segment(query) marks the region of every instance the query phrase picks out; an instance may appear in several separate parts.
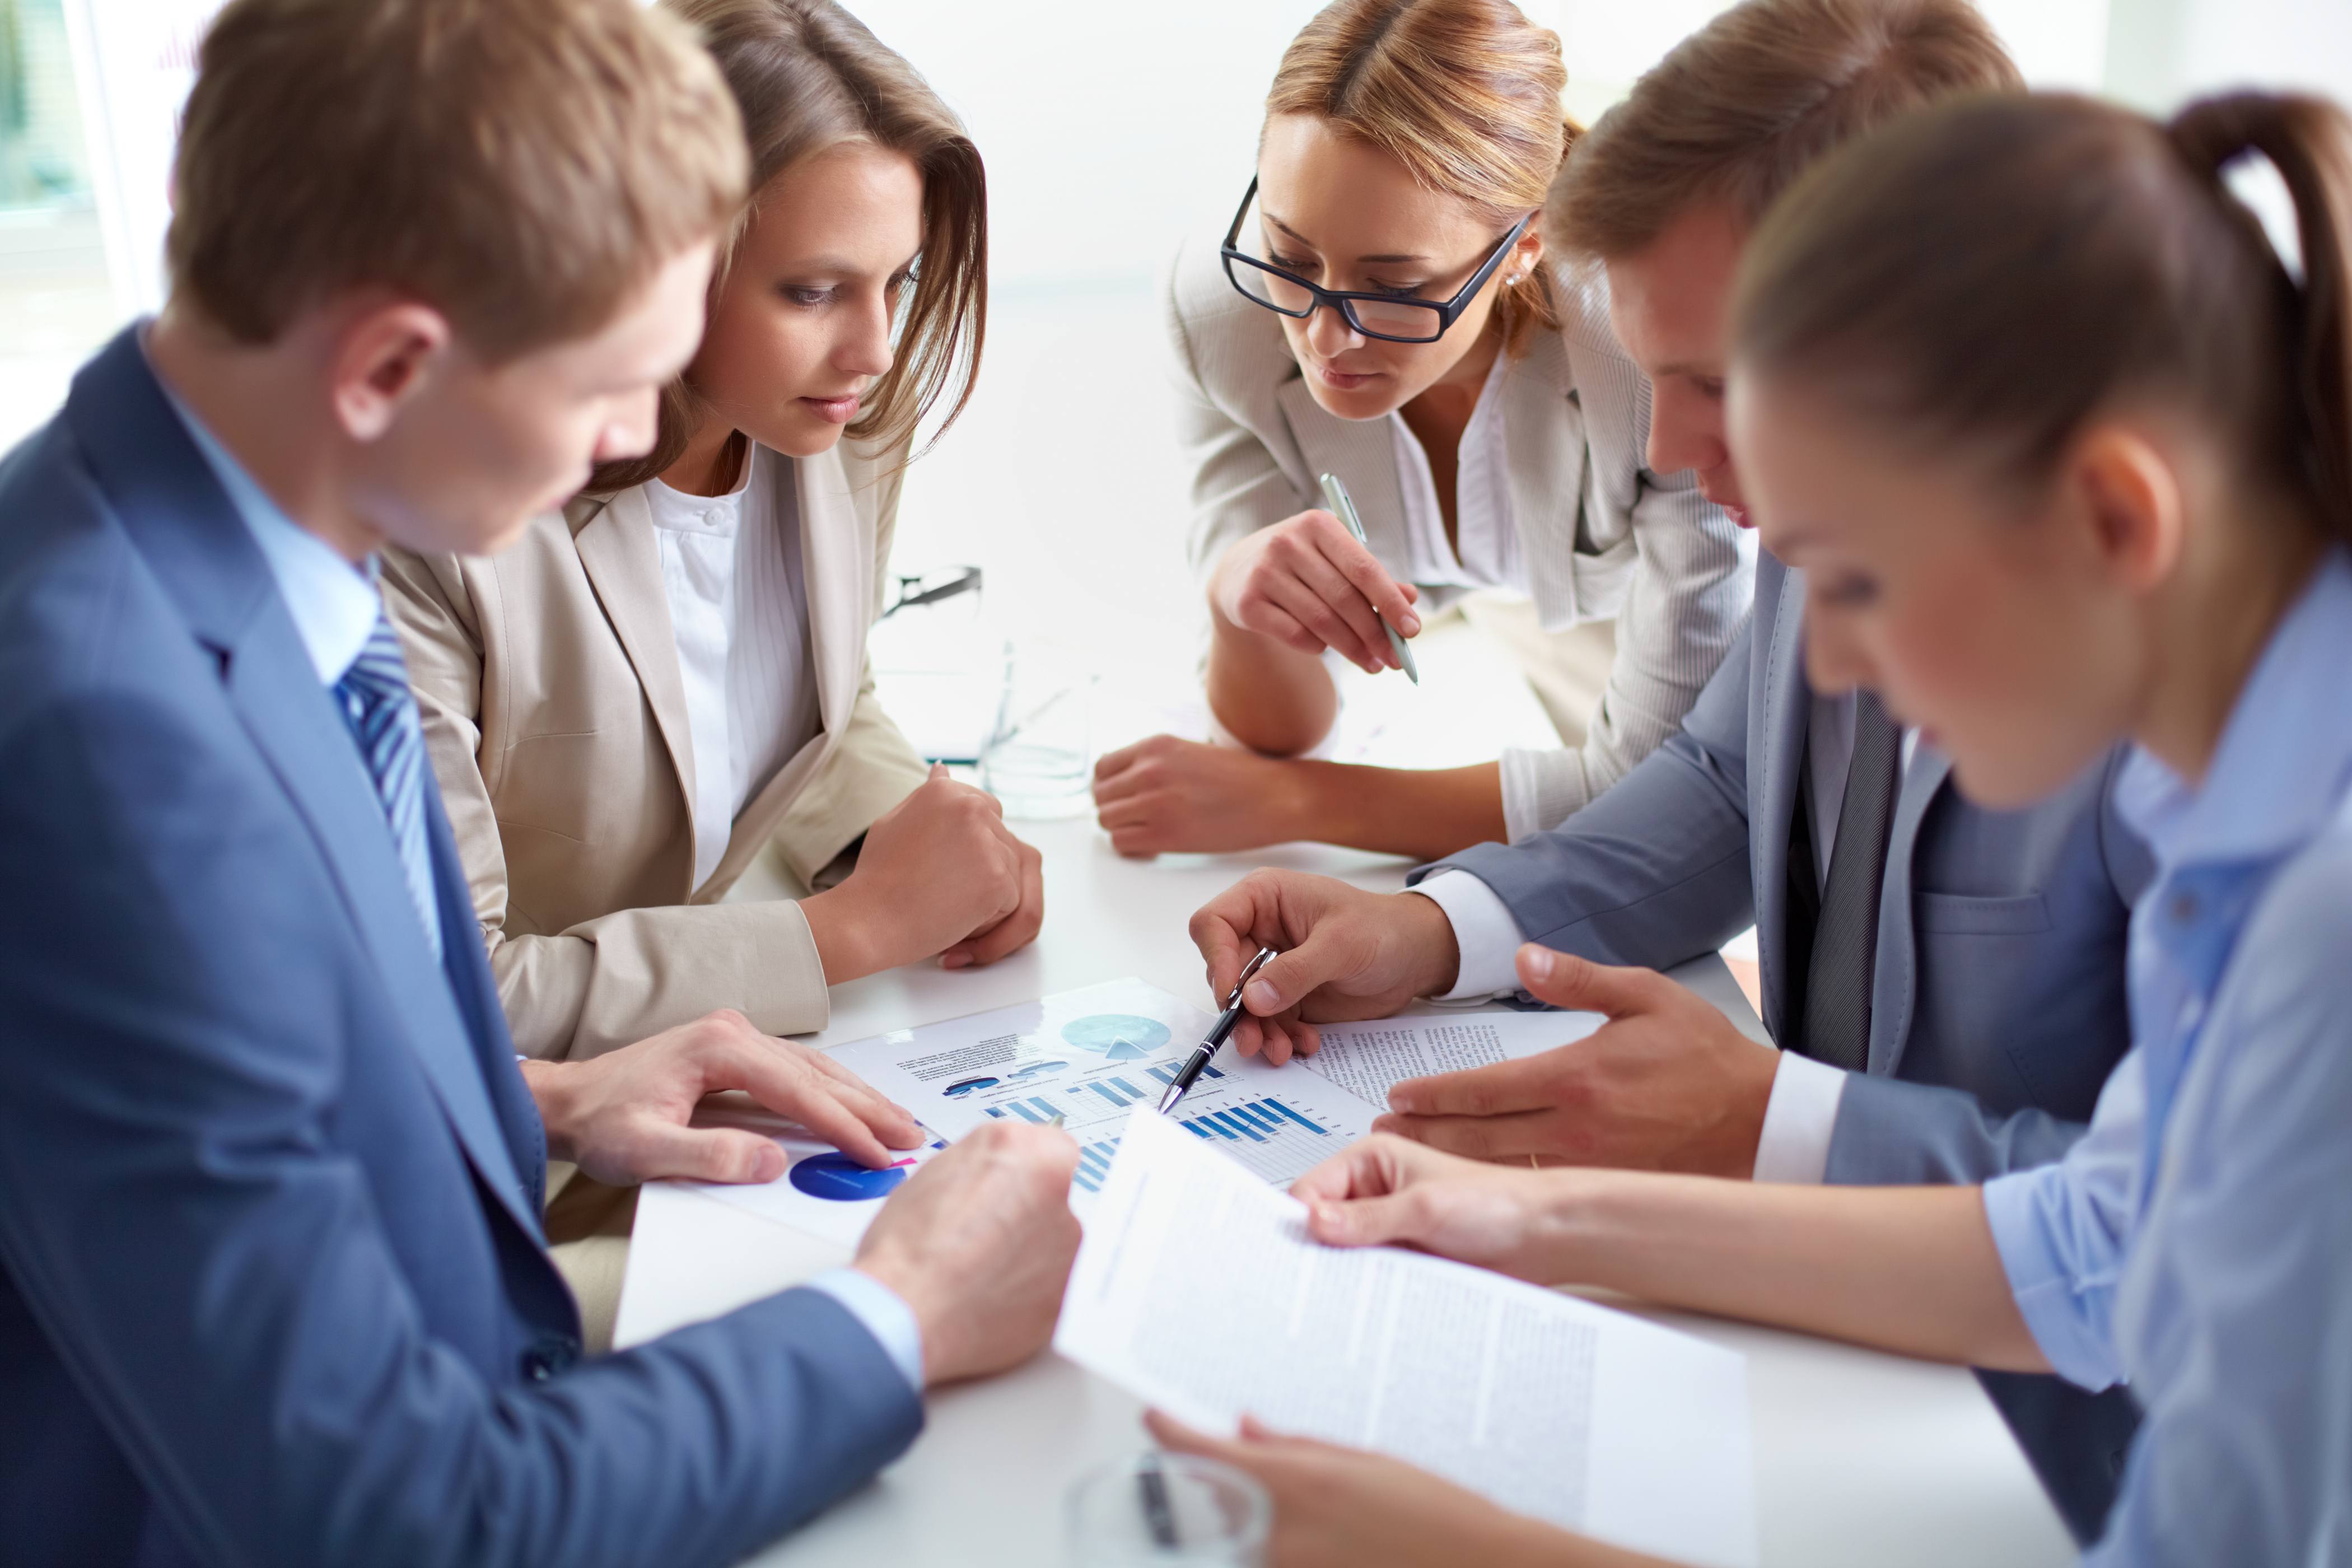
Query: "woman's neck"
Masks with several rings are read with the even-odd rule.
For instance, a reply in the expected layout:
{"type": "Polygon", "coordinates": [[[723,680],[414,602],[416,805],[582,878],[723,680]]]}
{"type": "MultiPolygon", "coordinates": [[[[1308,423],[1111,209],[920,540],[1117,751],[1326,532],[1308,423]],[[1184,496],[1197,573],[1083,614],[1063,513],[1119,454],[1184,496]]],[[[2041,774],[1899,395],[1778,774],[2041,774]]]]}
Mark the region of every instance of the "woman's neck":
{"type": "Polygon", "coordinates": [[[1401,407],[1401,415],[1426,450],[1453,450],[1458,444],[1503,345],[1499,321],[1491,321],[1462,357],[1433,384],[1401,407]]]}
{"type": "Polygon", "coordinates": [[[2245,687],[2277,629],[2312,579],[2330,546],[2319,530],[2296,520],[2271,518],[2215,542],[2191,591],[2179,595],[2156,628],[2159,664],[2134,738],[2191,785],[2201,785],[2245,687]]]}
{"type": "Polygon", "coordinates": [[[748,445],[737,430],[716,418],[707,419],[689,439],[682,455],[659,475],[660,481],[680,493],[710,498],[731,493],[740,476],[748,445]]]}

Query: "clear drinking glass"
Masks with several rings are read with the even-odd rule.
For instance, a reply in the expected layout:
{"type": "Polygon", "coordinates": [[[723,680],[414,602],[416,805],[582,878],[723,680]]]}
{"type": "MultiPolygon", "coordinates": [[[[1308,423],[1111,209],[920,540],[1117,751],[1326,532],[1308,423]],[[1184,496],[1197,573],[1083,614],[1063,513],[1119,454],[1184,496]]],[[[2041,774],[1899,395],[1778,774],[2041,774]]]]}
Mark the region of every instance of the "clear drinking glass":
{"type": "Polygon", "coordinates": [[[980,758],[982,788],[1000,798],[1008,819],[1045,820],[1086,815],[1091,808],[1091,708],[1098,676],[1086,666],[1077,651],[1053,644],[1024,644],[1006,647],[1003,687],[996,719],[980,758]]]}
{"type": "Polygon", "coordinates": [[[1262,1568],[1272,1516],[1270,1499],[1252,1476],[1208,1458],[1149,1451],[1088,1474],[1073,1486],[1067,1499],[1068,1568],[1262,1568]]]}

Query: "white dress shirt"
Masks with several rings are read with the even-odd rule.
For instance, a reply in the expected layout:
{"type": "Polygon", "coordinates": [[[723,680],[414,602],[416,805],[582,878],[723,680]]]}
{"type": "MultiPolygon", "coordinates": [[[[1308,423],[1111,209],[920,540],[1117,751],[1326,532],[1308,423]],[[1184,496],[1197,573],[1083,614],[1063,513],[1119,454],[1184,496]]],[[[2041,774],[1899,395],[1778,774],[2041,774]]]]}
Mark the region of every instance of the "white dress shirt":
{"type": "MultiPolygon", "coordinates": [[[[1778,1063],[1752,1173],[1757,1181],[1818,1184],[1822,1180],[1847,1073],[1811,1058],[1784,1050],[1778,1063]]],[[[1484,882],[1466,871],[1446,869],[1412,889],[1440,905],[1454,931],[1461,958],[1455,984],[1436,1002],[1473,1002],[1517,989],[1515,952],[1526,941],[1501,899],[1484,882]]],[[[1807,760],[1812,807],[1811,826],[1816,875],[1824,889],[1853,746],[1856,697],[1851,693],[1812,699],[1809,720],[1807,760]]],[[[1917,731],[1906,729],[1902,737],[1902,765],[1906,771],[1916,752],[1917,731]]]]}
{"type": "Polygon", "coordinates": [[[819,715],[813,671],[796,496],[789,458],[754,444],[735,489],[719,498],[687,495],[655,479],[643,487],[657,535],[665,593],[677,648],[692,743],[693,888],[701,889],[723,858],[739,811],[817,732],[819,715]]]}
{"type": "Polygon", "coordinates": [[[1520,598],[1532,597],[1531,581],[1511,506],[1507,426],[1500,394],[1509,363],[1508,355],[1497,353],[1457,446],[1455,537],[1449,542],[1433,471],[1423,445],[1397,411],[1388,415],[1402,487],[1408,557],[1406,577],[1416,584],[1502,590],[1520,598]]]}

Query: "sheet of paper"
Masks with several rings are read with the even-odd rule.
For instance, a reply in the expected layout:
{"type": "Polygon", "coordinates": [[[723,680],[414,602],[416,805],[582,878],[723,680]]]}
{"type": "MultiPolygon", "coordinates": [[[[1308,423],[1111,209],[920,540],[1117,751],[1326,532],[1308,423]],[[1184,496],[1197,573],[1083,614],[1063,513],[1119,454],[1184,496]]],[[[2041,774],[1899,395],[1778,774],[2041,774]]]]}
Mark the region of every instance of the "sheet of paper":
{"type": "Polygon", "coordinates": [[[784,1150],[789,1162],[783,1175],[768,1184],[676,1183],[681,1187],[814,1235],[852,1246],[859,1241],[886,1200],[914,1170],[947,1146],[935,1137],[919,1149],[906,1152],[890,1168],[870,1169],[792,1122],[756,1108],[736,1108],[722,1103],[706,1105],[696,1114],[696,1125],[738,1126],[770,1137],[784,1150]]]}
{"type": "Polygon", "coordinates": [[[1415,1016],[1320,1026],[1321,1044],[1316,1055],[1304,1058],[1314,1070],[1372,1105],[1386,1110],[1390,1089],[1398,1082],[1414,1078],[1459,1071],[1535,1055],[1591,1035],[1607,1020],[1593,1013],[1481,1010],[1415,1016]]]}
{"type": "Polygon", "coordinates": [[[1134,1112],[1077,1258],[1054,1342],[1058,1352],[1181,1420],[1227,1433],[1246,1412],[1280,1429],[1388,1453],[1444,1476],[1510,1509],[1675,1561],[1742,1568],[1757,1561],[1744,1359],[1735,1352],[1591,1303],[1462,1265],[1396,1248],[1325,1248],[1306,1237],[1303,1206],[1212,1158],[1180,1129],[1146,1110],[1134,1112]]]}
{"type": "MultiPolygon", "coordinates": [[[[1076,1199],[1082,1213],[1107,1176],[1130,1107],[1153,1104],[1214,1020],[1211,1016],[1134,978],[1052,995],[1032,1003],[835,1047],[833,1057],[953,1140],[993,1118],[1051,1123],[1056,1115],[1081,1145],[1076,1199]]],[[[1283,1186],[1370,1131],[1373,1107],[1297,1065],[1276,1068],[1226,1050],[1203,1073],[1174,1114],[1179,1124],[1266,1183],[1283,1186]]]]}

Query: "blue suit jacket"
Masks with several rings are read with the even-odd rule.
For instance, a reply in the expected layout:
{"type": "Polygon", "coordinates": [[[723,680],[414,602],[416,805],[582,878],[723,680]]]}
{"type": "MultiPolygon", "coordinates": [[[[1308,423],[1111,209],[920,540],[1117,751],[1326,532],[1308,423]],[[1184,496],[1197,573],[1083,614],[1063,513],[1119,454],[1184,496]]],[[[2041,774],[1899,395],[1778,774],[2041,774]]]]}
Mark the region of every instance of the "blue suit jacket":
{"type": "MultiPolygon", "coordinates": [[[[125,332],[79,374],[64,412],[0,464],[0,1554],[12,1563],[716,1563],[733,1560],[811,1514],[903,1450],[920,1425],[920,1406],[881,1347],[830,1297],[799,1289],[627,1353],[579,1364],[576,1310],[541,1244],[543,1142],[478,942],[452,940],[434,963],[370,782],[254,543],[125,332]]],[[[467,886],[428,775],[428,816],[444,931],[474,929],[467,886]]]]}
{"type": "MultiPolygon", "coordinates": [[[[1920,745],[1899,786],[1880,910],[1866,1072],[1848,1077],[1829,1152],[1827,1179],[1851,1184],[1969,1183],[2060,1158],[2084,1130],[2102,1085],[2130,1045],[2125,958],[2128,907],[2153,873],[2152,857],[2114,812],[2111,785],[2120,751],[2042,804],[2017,813],[1980,810],[1948,786],[1949,760],[1920,745]]],[[[1481,845],[1439,864],[1471,871],[1498,893],[1528,939],[1604,963],[1663,968],[1715,949],[1752,921],[1758,928],[1764,1020],[1778,1038],[1788,1025],[1790,830],[1799,801],[1812,694],[1802,671],[1802,578],[1759,552],[1754,616],[1677,732],[1609,791],[1556,829],[1513,846],[1481,845]]],[[[2137,1416],[2126,1390],[2089,1397],[2052,1378],[1981,1373],[2078,1540],[2094,1539],[2110,1504],[2137,1416]]]]}

